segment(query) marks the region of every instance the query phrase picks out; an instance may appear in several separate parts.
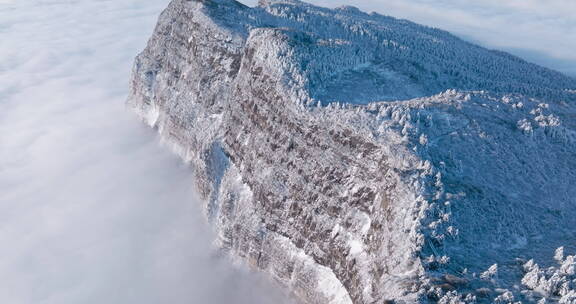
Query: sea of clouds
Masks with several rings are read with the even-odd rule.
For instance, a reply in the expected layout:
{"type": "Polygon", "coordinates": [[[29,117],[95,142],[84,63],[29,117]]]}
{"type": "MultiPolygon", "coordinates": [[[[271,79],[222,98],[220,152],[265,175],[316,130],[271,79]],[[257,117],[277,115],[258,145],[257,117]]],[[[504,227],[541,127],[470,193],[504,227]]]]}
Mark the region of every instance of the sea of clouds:
{"type": "Polygon", "coordinates": [[[256,275],[231,265],[227,259],[219,258],[212,246],[213,237],[203,218],[195,193],[190,169],[159,143],[153,131],[147,128],[124,108],[133,57],[144,47],[159,13],[167,4],[168,0],[0,0],[0,303],[20,304],[183,303],[227,304],[232,303],[283,303],[285,296],[256,275]]]}
{"type": "MultiPolygon", "coordinates": [[[[576,1],[571,0],[414,0],[306,0],[306,2],[329,7],[336,7],[344,5],[352,5],[368,12],[374,11],[382,14],[405,19],[422,24],[447,30],[465,39],[489,48],[507,51],[530,61],[562,72],[568,75],[576,77],[576,16],[576,1]]],[[[246,4],[252,6],[257,4],[258,0],[240,0],[246,4]]]]}
{"type": "MultiPolygon", "coordinates": [[[[159,143],[153,131],[144,126],[123,108],[133,56],[144,47],[159,13],[169,0],[0,0],[0,303],[22,304],[133,303],[210,303],[281,303],[286,301],[282,294],[256,275],[231,265],[227,260],[218,257],[211,245],[213,237],[204,220],[192,186],[191,170],[159,143]]],[[[316,4],[332,7],[347,4],[445,29],[489,47],[507,50],[544,65],[576,76],[576,2],[569,0],[513,0],[504,2],[493,0],[381,0],[311,0],[316,4]]],[[[257,1],[245,0],[252,6],[257,1]]]]}

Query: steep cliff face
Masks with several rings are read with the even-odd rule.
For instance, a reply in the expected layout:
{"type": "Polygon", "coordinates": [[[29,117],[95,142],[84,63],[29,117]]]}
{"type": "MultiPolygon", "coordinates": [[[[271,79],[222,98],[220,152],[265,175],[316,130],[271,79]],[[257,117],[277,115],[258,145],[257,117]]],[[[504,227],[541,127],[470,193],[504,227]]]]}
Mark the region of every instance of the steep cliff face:
{"type": "Polygon", "coordinates": [[[205,200],[207,216],[219,233],[219,245],[289,288],[304,303],[351,303],[485,301],[537,300],[543,296],[569,302],[576,283],[568,272],[563,278],[566,288],[546,293],[529,284],[519,288],[524,270],[517,260],[534,258],[549,265],[557,247],[573,250],[576,239],[576,137],[575,80],[502,53],[486,50],[462,41],[445,32],[374,14],[367,15],[347,6],[333,11],[296,1],[261,1],[259,7],[249,8],[232,0],[174,0],[161,16],[153,37],[135,63],[129,104],[196,170],[198,188],[205,200]]]}

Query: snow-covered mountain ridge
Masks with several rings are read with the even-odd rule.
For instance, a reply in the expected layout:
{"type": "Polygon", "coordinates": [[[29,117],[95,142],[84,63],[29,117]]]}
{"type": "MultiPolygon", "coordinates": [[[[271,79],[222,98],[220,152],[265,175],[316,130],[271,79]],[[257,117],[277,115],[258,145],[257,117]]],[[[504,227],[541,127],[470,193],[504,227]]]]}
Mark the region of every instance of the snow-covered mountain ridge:
{"type": "Polygon", "coordinates": [[[136,58],[129,103],[196,170],[198,188],[206,201],[207,215],[218,231],[220,245],[290,289],[304,303],[467,302],[489,302],[537,301],[544,297],[564,303],[575,302],[574,257],[566,256],[556,270],[542,271],[535,264],[552,265],[556,247],[564,246],[566,253],[576,252],[576,151],[576,80],[509,55],[469,44],[445,32],[377,14],[366,14],[348,6],[333,11],[296,1],[262,1],[257,8],[249,8],[233,0],[173,1],[162,15],[146,50],[136,58]]]}

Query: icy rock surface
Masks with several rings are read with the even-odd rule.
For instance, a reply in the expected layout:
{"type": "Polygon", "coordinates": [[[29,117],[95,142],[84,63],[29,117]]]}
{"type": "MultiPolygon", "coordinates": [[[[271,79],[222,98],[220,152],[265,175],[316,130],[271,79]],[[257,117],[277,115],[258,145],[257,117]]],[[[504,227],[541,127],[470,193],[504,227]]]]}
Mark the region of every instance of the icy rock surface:
{"type": "Polygon", "coordinates": [[[136,58],[128,104],[170,144],[195,170],[198,188],[206,203],[206,214],[219,233],[219,244],[233,255],[264,272],[293,292],[303,303],[507,303],[540,301],[574,303],[573,257],[561,258],[561,266],[543,272],[543,265],[554,265],[555,247],[574,252],[576,244],[576,80],[505,54],[470,44],[442,31],[375,14],[366,14],[350,7],[330,10],[295,1],[263,1],[253,9],[232,0],[174,0],[163,13],[147,48],[136,58]]]}

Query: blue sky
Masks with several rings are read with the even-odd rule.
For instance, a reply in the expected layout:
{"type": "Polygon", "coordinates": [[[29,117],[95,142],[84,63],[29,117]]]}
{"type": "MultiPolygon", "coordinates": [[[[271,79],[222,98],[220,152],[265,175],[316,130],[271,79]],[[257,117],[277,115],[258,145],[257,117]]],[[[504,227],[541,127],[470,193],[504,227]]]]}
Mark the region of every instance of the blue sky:
{"type": "MultiPolygon", "coordinates": [[[[308,2],[318,5],[332,7],[347,5],[356,6],[365,11],[375,11],[385,15],[407,19],[422,24],[447,30],[465,39],[489,48],[504,50],[544,66],[552,68],[576,77],[576,16],[576,1],[569,0],[406,0],[310,0],[308,2]]],[[[242,0],[246,5],[255,5],[258,0],[242,0]]]]}

